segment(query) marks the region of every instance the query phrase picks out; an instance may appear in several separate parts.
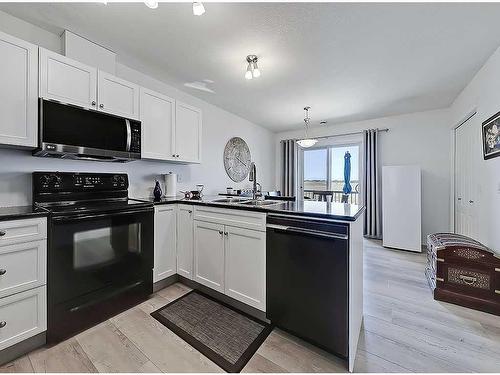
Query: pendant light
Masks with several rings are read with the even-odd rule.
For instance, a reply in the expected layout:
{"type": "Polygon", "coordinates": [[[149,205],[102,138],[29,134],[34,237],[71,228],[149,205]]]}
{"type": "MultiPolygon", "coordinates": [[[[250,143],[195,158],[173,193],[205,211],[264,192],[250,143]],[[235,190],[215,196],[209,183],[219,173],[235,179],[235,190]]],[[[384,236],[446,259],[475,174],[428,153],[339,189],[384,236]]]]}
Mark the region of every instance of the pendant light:
{"type": "Polygon", "coordinates": [[[304,122],[305,124],[305,135],[304,139],[301,139],[297,141],[298,145],[302,147],[303,148],[308,148],[313,146],[319,141],[316,139],[312,138],[308,138],[308,131],[310,119],[309,114],[309,109],[312,107],[307,106],[305,108],[304,106],[305,114],[304,122]]]}

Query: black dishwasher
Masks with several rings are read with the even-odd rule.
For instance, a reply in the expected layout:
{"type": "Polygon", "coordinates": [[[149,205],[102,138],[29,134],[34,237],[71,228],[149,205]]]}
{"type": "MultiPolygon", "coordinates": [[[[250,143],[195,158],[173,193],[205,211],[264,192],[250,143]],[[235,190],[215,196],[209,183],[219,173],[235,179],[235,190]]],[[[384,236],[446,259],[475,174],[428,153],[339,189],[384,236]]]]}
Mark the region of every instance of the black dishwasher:
{"type": "Polygon", "coordinates": [[[274,325],[344,358],[348,355],[348,224],[284,215],[269,214],[267,218],[267,258],[266,262],[267,292],[267,317],[274,325]]]}

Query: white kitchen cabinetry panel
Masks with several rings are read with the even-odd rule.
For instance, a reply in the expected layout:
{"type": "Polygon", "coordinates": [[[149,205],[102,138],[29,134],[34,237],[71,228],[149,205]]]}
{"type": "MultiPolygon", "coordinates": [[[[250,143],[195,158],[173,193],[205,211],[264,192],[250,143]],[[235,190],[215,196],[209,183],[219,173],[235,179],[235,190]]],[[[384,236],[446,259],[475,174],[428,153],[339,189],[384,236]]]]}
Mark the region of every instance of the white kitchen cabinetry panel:
{"type": "Polygon", "coordinates": [[[47,99],[53,99],[64,103],[68,103],[87,108],[97,109],[97,69],[68,58],[59,54],[40,48],[39,59],[39,64],[40,96],[47,99]]]}
{"type": "Polygon", "coordinates": [[[37,93],[38,81],[38,47],[34,45],[0,32],[0,54],[2,62],[2,69],[0,69],[0,143],[17,146],[36,147],[38,126],[37,122],[38,106],[38,97],[37,93]]]}
{"type": "Polygon", "coordinates": [[[200,109],[194,107],[178,101],[176,103],[175,140],[175,153],[176,157],[179,161],[192,162],[201,162],[201,150],[202,128],[202,114],[200,109]]]}
{"type": "Polygon", "coordinates": [[[194,280],[204,285],[220,292],[224,294],[224,225],[198,221],[194,221],[194,280]]]}
{"type": "Polygon", "coordinates": [[[142,125],[142,134],[141,157],[145,158],[163,160],[175,160],[174,147],[174,138],[175,108],[175,100],[166,96],[144,88],[140,88],[140,118],[142,125]]]}
{"type": "Polygon", "coordinates": [[[30,242],[5,246],[0,247],[0,297],[4,297],[9,295],[40,286],[45,285],[46,281],[46,239],[40,241],[30,242]]]}
{"type": "Polygon", "coordinates": [[[230,209],[211,207],[196,206],[195,209],[195,220],[200,220],[212,222],[243,228],[262,231],[266,231],[266,214],[259,212],[252,212],[244,210],[230,209]]]}
{"type": "Polygon", "coordinates": [[[4,349],[46,330],[47,321],[46,312],[46,287],[42,286],[34,289],[19,293],[0,299],[0,350],[4,349]]]}
{"type": "Polygon", "coordinates": [[[26,219],[3,221],[0,222],[0,246],[17,243],[34,241],[44,239],[47,237],[47,218],[34,218],[32,219],[26,219]]]}
{"type": "Polygon", "coordinates": [[[154,226],[154,259],[153,282],[157,282],[170,276],[176,274],[176,214],[175,205],[163,205],[155,207],[154,226]]]}
{"type": "Polygon", "coordinates": [[[193,206],[180,204],[177,211],[177,273],[189,279],[193,279],[193,247],[194,233],[193,210],[193,206]]]}
{"type": "Polygon", "coordinates": [[[226,242],[225,245],[225,294],[260,310],[265,311],[266,305],[266,298],[265,294],[266,286],[266,233],[257,231],[226,226],[225,231],[226,242]]]}
{"type": "Polygon", "coordinates": [[[99,110],[119,116],[135,119],[139,119],[139,86],[100,70],[98,72],[98,106],[99,110]]]}

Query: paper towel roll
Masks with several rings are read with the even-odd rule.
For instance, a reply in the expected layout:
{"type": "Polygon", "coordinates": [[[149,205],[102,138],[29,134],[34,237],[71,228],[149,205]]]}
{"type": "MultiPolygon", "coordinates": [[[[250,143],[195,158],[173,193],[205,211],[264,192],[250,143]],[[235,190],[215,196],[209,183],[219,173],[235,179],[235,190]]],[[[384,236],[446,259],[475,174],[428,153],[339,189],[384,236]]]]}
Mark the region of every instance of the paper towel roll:
{"type": "Polygon", "coordinates": [[[173,173],[170,173],[165,175],[165,196],[168,197],[172,197],[177,195],[177,175],[173,173]]]}

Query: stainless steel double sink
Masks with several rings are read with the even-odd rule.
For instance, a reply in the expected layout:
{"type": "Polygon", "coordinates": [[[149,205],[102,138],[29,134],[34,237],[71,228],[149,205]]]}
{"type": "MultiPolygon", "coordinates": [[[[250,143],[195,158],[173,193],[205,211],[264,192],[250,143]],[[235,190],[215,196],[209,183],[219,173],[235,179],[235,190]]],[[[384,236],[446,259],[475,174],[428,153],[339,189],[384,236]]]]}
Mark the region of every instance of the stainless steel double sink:
{"type": "Polygon", "coordinates": [[[226,198],[222,198],[211,201],[214,203],[220,203],[237,204],[251,206],[256,206],[256,207],[273,205],[283,203],[282,201],[267,200],[263,200],[257,199],[256,200],[249,198],[232,197],[228,197],[226,198]]]}

